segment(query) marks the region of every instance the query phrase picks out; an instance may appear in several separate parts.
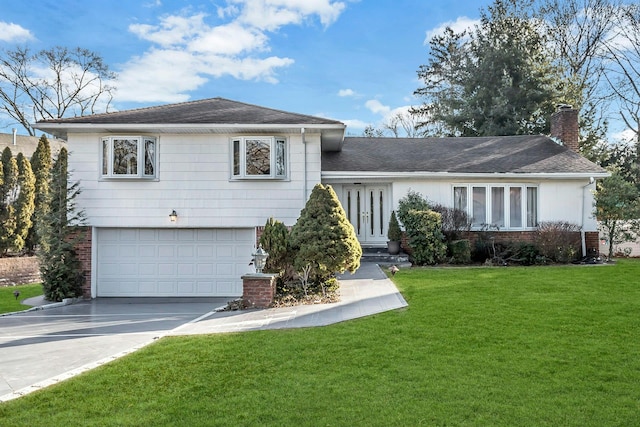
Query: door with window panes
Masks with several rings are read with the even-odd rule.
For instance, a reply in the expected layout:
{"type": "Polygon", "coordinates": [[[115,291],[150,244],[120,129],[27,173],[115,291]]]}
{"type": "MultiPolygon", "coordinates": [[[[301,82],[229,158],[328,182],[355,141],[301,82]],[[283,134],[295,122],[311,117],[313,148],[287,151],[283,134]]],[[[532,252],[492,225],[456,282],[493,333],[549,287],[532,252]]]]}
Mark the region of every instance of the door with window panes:
{"type": "Polygon", "coordinates": [[[388,241],[386,236],[390,209],[388,203],[388,188],[384,185],[353,185],[344,187],[341,202],[348,218],[353,225],[357,236],[360,242],[372,244],[381,243],[388,241]]]}

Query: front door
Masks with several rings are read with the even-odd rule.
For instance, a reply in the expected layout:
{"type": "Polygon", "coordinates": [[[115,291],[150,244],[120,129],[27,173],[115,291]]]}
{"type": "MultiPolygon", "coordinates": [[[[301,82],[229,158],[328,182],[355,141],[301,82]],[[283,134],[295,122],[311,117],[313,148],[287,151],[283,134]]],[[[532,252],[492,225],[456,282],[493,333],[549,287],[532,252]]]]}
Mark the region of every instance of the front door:
{"type": "Polygon", "coordinates": [[[344,187],[342,204],[344,208],[348,218],[353,225],[360,243],[383,243],[387,241],[386,236],[390,209],[388,205],[388,193],[387,186],[383,185],[353,185],[344,187]]]}

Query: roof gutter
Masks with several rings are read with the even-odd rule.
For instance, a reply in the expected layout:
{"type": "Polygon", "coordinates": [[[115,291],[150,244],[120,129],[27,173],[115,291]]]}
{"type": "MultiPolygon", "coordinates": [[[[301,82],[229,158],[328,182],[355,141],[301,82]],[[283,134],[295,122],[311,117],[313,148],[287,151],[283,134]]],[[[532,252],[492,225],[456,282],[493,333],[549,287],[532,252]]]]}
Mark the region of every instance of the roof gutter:
{"type": "Polygon", "coordinates": [[[610,172],[591,172],[569,173],[530,173],[524,172],[518,173],[514,172],[502,173],[470,173],[448,172],[393,172],[351,171],[323,171],[321,175],[322,179],[335,180],[370,179],[384,179],[388,180],[395,179],[401,180],[420,179],[426,178],[448,180],[457,178],[464,179],[520,179],[563,179],[568,180],[590,178],[604,178],[610,176],[610,172]]]}

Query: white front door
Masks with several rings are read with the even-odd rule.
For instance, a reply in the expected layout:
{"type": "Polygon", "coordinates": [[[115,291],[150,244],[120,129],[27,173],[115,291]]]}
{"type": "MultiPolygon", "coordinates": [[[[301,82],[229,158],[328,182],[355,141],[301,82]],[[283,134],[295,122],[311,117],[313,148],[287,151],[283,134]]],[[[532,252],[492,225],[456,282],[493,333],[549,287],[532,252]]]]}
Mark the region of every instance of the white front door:
{"type": "Polygon", "coordinates": [[[386,235],[389,217],[391,209],[388,205],[388,188],[384,185],[352,185],[344,187],[343,196],[341,202],[348,218],[354,227],[358,238],[361,243],[383,243],[387,241],[386,235]]]}

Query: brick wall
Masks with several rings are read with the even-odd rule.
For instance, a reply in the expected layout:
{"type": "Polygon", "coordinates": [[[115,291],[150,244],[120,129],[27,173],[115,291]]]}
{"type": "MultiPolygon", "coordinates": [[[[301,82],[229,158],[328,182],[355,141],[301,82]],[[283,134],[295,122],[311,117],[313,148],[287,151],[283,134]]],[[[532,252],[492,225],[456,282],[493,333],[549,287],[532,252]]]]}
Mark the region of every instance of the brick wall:
{"type": "Polygon", "coordinates": [[[76,253],[80,261],[82,273],[85,279],[82,287],[83,289],[83,297],[91,299],[91,257],[92,249],[91,251],[92,243],[92,227],[82,227],[78,235],[75,236],[77,239],[75,247],[76,253]]]}

